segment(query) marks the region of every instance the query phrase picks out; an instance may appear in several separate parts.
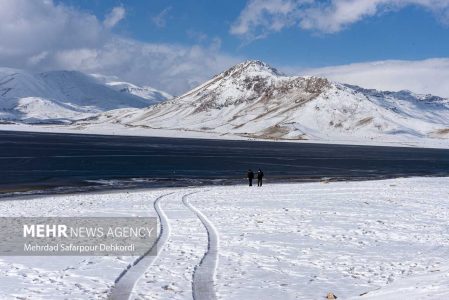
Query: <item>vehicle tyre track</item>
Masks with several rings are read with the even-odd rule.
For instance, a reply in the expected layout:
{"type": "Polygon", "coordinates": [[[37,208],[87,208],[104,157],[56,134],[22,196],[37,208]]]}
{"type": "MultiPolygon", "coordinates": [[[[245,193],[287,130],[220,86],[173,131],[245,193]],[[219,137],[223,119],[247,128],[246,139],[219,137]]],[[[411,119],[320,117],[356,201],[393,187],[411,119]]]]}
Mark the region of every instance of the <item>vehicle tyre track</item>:
{"type": "Polygon", "coordinates": [[[194,269],[192,277],[192,292],[194,300],[213,300],[217,299],[214,286],[214,281],[218,260],[219,237],[218,232],[211,221],[200,211],[188,201],[188,196],[194,194],[194,193],[183,195],[182,200],[185,206],[187,207],[199,218],[206,230],[208,238],[208,248],[200,262],[194,269]]]}
{"type": "Polygon", "coordinates": [[[155,242],[146,253],[139,257],[133,262],[128,265],[126,269],[121,272],[114,282],[114,285],[109,296],[109,300],[120,300],[129,299],[131,295],[135,285],[139,279],[144,273],[154,262],[158,257],[170,235],[170,225],[167,216],[160,206],[160,202],[167,196],[171,195],[174,193],[169,193],[160,196],[155,200],[153,205],[158,217],[160,224],[160,232],[155,242]],[[150,257],[149,254],[156,249],[156,255],[150,257]]]}

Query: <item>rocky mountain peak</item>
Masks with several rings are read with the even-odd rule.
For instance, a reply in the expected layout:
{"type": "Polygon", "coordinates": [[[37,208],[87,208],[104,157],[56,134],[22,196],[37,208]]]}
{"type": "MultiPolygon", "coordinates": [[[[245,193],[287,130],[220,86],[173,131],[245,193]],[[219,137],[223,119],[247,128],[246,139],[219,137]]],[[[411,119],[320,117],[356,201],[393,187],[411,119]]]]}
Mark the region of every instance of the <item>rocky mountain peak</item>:
{"type": "Polygon", "coordinates": [[[283,74],[276,69],[272,67],[264,62],[257,60],[247,60],[234,66],[222,73],[222,76],[224,77],[233,76],[231,77],[244,76],[283,76],[283,74]]]}

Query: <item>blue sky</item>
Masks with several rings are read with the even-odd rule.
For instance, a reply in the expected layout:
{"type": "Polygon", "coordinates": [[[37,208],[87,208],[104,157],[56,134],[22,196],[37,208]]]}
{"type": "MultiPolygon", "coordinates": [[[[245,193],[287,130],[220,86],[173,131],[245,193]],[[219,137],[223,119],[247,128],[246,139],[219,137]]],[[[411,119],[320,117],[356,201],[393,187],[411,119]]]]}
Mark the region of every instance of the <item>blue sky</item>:
{"type": "Polygon", "coordinates": [[[308,73],[328,76],[332,79],[379,88],[401,89],[415,86],[418,92],[430,92],[449,95],[449,90],[437,89],[435,81],[448,74],[445,69],[438,75],[432,73],[436,65],[449,65],[449,0],[270,0],[224,1],[188,0],[177,1],[159,0],[104,1],[100,0],[1,0],[4,13],[9,12],[4,22],[21,24],[19,34],[12,29],[0,31],[2,41],[12,41],[10,49],[0,49],[0,62],[3,66],[23,68],[37,71],[62,68],[112,75],[141,84],[148,84],[175,94],[185,91],[235,63],[247,59],[261,59],[287,73],[298,74],[308,73]],[[409,73],[413,70],[422,70],[414,78],[409,73]],[[398,83],[389,85],[390,80],[398,83]],[[25,52],[23,45],[29,46],[25,52]]]}
{"type": "Polygon", "coordinates": [[[295,26],[273,33],[262,39],[248,41],[230,33],[230,28],[245,7],[245,1],[217,1],[195,0],[169,1],[163,0],[141,1],[121,1],[63,0],[67,4],[91,12],[101,19],[115,6],[122,6],[126,8],[127,16],[114,30],[120,34],[146,42],[192,44],[211,43],[213,38],[220,38],[222,51],[245,58],[263,60],[273,64],[311,67],[344,64],[358,62],[391,59],[414,60],[436,57],[446,57],[449,52],[449,27],[438,20],[431,11],[418,6],[408,6],[396,11],[384,12],[379,15],[370,16],[336,33],[324,33],[313,30],[305,30],[295,26]],[[152,20],[161,14],[162,23],[158,25],[152,20]]]}

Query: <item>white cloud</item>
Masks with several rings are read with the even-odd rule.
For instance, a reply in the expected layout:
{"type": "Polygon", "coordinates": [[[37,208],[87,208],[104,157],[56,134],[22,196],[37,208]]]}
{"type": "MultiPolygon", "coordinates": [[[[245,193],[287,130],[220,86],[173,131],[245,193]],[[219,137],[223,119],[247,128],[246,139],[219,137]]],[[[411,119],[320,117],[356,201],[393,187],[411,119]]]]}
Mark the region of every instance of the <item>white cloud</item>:
{"type": "Polygon", "coordinates": [[[174,94],[179,94],[198,85],[213,75],[238,62],[240,60],[219,53],[216,44],[212,43],[209,47],[193,46],[189,47],[180,45],[154,44],[146,43],[120,38],[115,38],[110,40],[100,48],[94,49],[79,49],[58,53],[55,57],[55,64],[65,69],[75,69],[90,73],[96,73],[119,76],[120,78],[141,84],[146,84],[165,90],[174,94]]]}
{"type": "Polygon", "coordinates": [[[334,0],[327,6],[314,6],[306,8],[302,13],[299,23],[302,28],[307,29],[313,29],[328,33],[338,32],[347,26],[359,21],[366,17],[368,17],[383,13],[387,11],[398,10],[411,5],[421,7],[434,13],[441,21],[446,22],[448,16],[449,0],[334,0]]]}
{"type": "Polygon", "coordinates": [[[0,66],[28,69],[34,71],[40,71],[56,69],[70,69],[115,76],[140,84],[147,84],[174,94],[183,92],[240,60],[221,53],[219,40],[213,41],[208,45],[199,46],[173,45],[168,44],[146,43],[124,38],[111,32],[111,29],[125,14],[115,7],[102,23],[95,16],[85,12],[81,12],[49,0],[0,0],[0,66]]]}
{"type": "Polygon", "coordinates": [[[158,27],[161,28],[165,27],[167,23],[167,19],[169,16],[169,14],[172,9],[172,7],[170,6],[164,9],[158,14],[155,16],[151,18],[152,22],[158,27]]]}
{"type": "MultiPolygon", "coordinates": [[[[201,45],[192,46],[154,43],[146,43],[124,38],[111,32],[110,28],[91,14],[73,9],[49,0],[0,0],[0,66],[23,68],[35,71],[41,71],[55,69],[70,69],[115,76],[140,84],[147,84],[174,94],[180,94],[236,63],[242,59],[223,54],[220,49],[221,40],[217,38],[198,38],[201,45]]],[[[374,88],[390,90],[410,89],[422,93],[431,93],[449,98],[449,58],[442,58],[419,61],[389,61],[355,64],[317,69],[299,70],[303,73],[325,76],[338,81],[374,88]]],[[[279,30],[295,21],[299,12],[296,8],[299,2],[288,0],[264,1],[263,9],[253,15],[251,22],[243,23],[234,28],[236,33],[243,34],[250,32],[259,26],[269,26],[264,30],[271,31],[279,30]],[[276,17],[280,23],[257,23],[260,16],[274,10],[280,17],[276,17]],[[271,5],[280,5],[275,9],[271,5]]],[[[435,1],[437,7],[445,7],[446,1],[435,1]]],[[[421,0],[421,6],[430,2],[426,0],[421,0]]],[[[298,73],[299,69],[290,69],[290,72],[298,73]]],[[[400,3],[410,3],[410,0],[404,0],[400,3]]],[[[442,8],[439,16],[445,16],[442,8]]],[[[267,32],[259,31],[262,35],[267,32]]]]}
{"type": "Polygon", "coordinates": [[[288,73],[295,74],[313,75],[326,77],[332,80],[344,83],[358,85],[367,88],[372,88],[391,91],[408,90],[418,93],[431,94],[449,98],[449,58],[436,58],[427,60],[411,61],[392,60],[360,63],[329,67],[309,69],[291,68],[284,68],[288,73]]]}
{"type": "Polygon", "coordinates": [[[241,13],[237,21],[230,27],[230,33],[236,35],[245,36],[251,39],[256,39],[265,37],[268,32],[276,32],[288,26],[294,25],[298,16],[297,7],[304,1],[280,0],[250,0],[247,5],[241,13]]]}
{"type": "Polygon", "coordinates": [[[51,52],[52,49],[59,49],[83,47],[94,47],[103,41],[105,35],[101,26],[96,17],[88,14],[84,14],[61,5],[56,5],[51,1],[46,1],[38,0],[34,1],[26,0],[0,0],[0,60],[4,62],[26,58],[30,58],[46,51],[51,52]]]}
{"type": "Polygon", "coordinates": [[[121,20],[125,18],[126,11],[124,7],[120,6],[116,6],[118,7],[114,7],[111,11],[106,17],[103,23],[105,27],[109,29],[112,28],[118,24],[121,20]]]}
{"type": "Polygon", "coordinates": [[[232,34],[244,37],[250,40],[263,37],[270,33],[279,31],[286,27],[298,26],[304,29],[317,31],[325,33],[334,33],[342,30],[348,26],[361,20],[364,18],[374,16],[389,11],[398,10],[411,5],[417,6],[425,9],[431,12],[443,23],[449,23],[449,0],[332,0],[328,1],[308,0],[250,0],[238,18],[231,26],[230,31],[232,34]]]}

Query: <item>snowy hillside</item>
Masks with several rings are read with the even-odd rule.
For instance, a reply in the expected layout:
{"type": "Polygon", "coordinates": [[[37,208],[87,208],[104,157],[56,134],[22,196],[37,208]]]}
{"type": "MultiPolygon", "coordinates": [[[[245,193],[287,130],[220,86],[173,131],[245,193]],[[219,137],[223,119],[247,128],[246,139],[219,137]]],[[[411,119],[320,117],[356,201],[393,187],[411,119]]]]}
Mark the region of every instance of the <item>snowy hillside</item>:
{"type": "Polygon", "coordinates": [[[335,140],[370,141],[414,141],[424,138],[449,139],[449,100],[429,95],[417,95],[407,91],[395,92],[384,92],[331,82],[325,78],[309,77],[287,77],[261,61],[247,61],[233,67],[200,86],[179,97],[141,110],[107,112],[81,125],[119,123],[129,128],[164,129],[208,133],[221,135],[268,139],[306,140],[329,141],[335,140]]]}
{"type": "Polygon", "coordinates": [[[148,86],[138,86],[134,84],[127,82],[120,81],[117,77],[113,76],[107,76],[96,74],[92,74],[90,75],[101,81],[113,89],[120,92],[134,95],[148,100],[151,104],[155,104],[171,98],[173,98],[173,96],[167,93],[153,88],[148,86]]]}
{"type": "Polygon", "coordinates": [[[130,92],[121,92],[102,82],[95,77],[74,71],[56,71],[34,74],[21,70],[5,68],[0,68],[0,122],[4,123],[11,122],[38,123],[66,123],[71,121],[88,117],[108,110],[133,107],[140,108],[165,100],[167,95],[154,90],[153,95],[148,92],[145,96],[130,92]]]}
{"type": "Polygon", "coordinates": [[[163,92],[147,86],[141,87],[135,85],[127,82],[108,82],[107,85],[114,89],[123,93],[127,93],[149,100],[153,104],[161,102],[172,97],[170,94],[163,92]]]}

